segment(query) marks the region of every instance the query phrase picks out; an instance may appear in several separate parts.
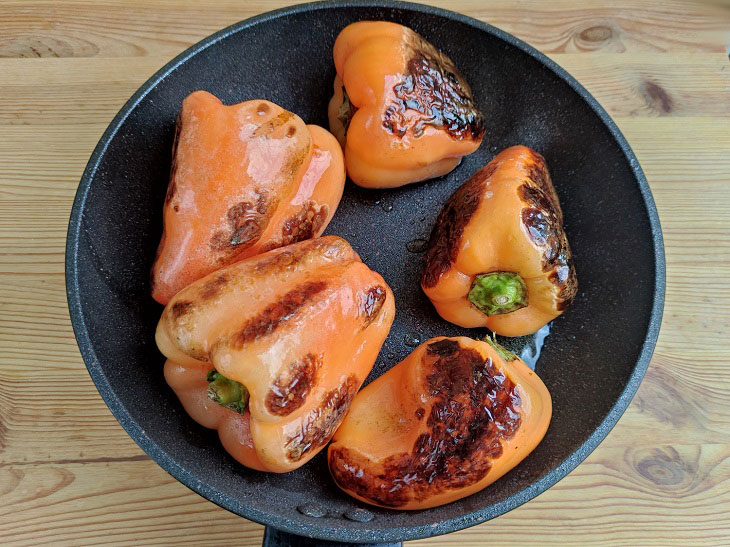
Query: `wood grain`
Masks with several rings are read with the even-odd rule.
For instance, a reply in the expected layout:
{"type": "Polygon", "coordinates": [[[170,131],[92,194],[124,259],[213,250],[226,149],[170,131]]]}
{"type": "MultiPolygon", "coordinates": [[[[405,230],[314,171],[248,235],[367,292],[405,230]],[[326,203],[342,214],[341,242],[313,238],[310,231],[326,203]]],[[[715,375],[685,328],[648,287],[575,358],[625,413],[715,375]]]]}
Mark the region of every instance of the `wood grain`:
{"type": "MultiPolygon", "coordinates": [[[[166,0],[151,5],[146,0],[0,1],[0,543],[12,545],[172,545],[260,545],[263,527],[232,515],[187,490],[146,457],[119,426],[98,395],[79,356],[68,317],[63,276],[65,234],[73,196],[86,161],[109,121],[140,84],[177,53],[210,33],[239,20],[291,2],[166,0]]],[[[432,3],[476,17],[512,33],[542,50],[579,79],[613,116],[635,150],[650,183],[663,223],[668,269],[666,306],[661,336],[651,367],[632,405],[604,443],[566,479],[531,502],[491,522],[443,537],[412,543],[418,545],[534,544],[539,545],[730,545],[730,101],[730,64],[726,50],[730,27],[730,11],[708,3],[671,1],[598,1],[452,0],[432,3]]]]}

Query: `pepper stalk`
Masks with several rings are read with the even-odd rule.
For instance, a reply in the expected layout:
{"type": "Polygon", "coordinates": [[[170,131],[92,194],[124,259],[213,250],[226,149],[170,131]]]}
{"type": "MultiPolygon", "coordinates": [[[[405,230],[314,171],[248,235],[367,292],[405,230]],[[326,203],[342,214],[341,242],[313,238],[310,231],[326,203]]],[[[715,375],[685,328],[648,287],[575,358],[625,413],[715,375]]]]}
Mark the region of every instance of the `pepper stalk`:
{"type": "Polygon", "coordinates": [[[245,411],[249,400],[249,392],[242,384],[234,380],[229,379],[212,368],[205,378],[209,383],[207,394],[210,399],[224,407],[241,414],[245,411]]]}
{"type": "Polygon", "coordinates": [[[474,306],[487,316],[509,313],[528,306],[528,292],[525,282],[518,273],[510,272],[490,272],[476,276],[467,297],[474,306]]]}

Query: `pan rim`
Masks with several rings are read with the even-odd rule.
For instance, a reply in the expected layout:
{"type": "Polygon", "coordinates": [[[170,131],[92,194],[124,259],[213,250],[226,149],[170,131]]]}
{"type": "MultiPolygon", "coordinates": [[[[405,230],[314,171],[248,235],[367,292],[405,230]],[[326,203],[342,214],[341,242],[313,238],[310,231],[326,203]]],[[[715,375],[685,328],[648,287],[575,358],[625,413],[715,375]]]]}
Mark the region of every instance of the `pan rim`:
{"type": "Polygon", "coordinates": [[[448,533],[476,525],[501,515],[527,502],[551,487],[579,465],[607,436],[631,402],[648,367],[659,335],[665,294],[665,262],[663,240],[658,213],[648,183],[635,155],[617,125],[589,92],[560,66],[536,49],[516,37],[479,20],[445,9],[408,2],[381,0],[348,0],[327,2],[313,2],[286,7],[258,15],[231,25],[203,39],[181,53],[150,77],[130,98],[112,120],[96,146],[82,175],[72,208],[68,227],[65,258],[66,290],[71,322],[83,360],[100,394],[116,419],[136,443],[159,465],[177,480],[201,496],[230,511],[250,520],[295,534],[320,539],[353,542],[382,542],[420,539],[448,533]],[[110,143],[133,110],[171,73],[195,55],[228,37],[258,24],[288,15],[344,7],[379,7],[394,8],[438,16],[467,25],[493,36],[531,56],[560,78],[588,104],[616,141],[630,166],[641,193],[651,228],[655,267],[654,294],[647,332],[634,368],[623,390],[609,412],[591,435],[558,466],[530,486],[499,502],[465,514],[429,525],[407,526],[379,530],[331,527],[271,514],[227,496],[203,482],[178,464],[172,455],[155,443],[132,417],[112,389],[96,355],[82,311],[82,296],[79,289],[78,253],[82,219],[90,187],[110,143]]]}

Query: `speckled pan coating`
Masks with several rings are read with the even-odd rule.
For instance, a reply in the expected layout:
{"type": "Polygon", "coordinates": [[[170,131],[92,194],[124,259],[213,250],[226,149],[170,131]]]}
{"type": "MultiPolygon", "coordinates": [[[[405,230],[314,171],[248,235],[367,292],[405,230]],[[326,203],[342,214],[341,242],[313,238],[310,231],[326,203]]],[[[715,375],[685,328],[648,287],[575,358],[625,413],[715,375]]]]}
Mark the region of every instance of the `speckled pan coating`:
{"type": "Polygon", "coordinates": [[[66,260],[67,288],[71,318],[82,355],[103,399],[132,438],[171,475],[211,501],[245,517],[295,534],[348,542],[396,541],[444,534],[494,518],[540,494],[579,464],[606,436],[630,402],[648,366],[660,327],[665,281],[663,246],[658,216],[647,182],[631,149],[610,117],[571,76],[536,50],[498,29],[456,13],[414,4],[376,1],[305,4],[268,13],[231,26],[200,42],[166,65],[136,92],[111,123],[94,152],[80,182],[69,225],[66,260]],[[364,191],[348,183],[344,199],[327,232],[347,238],[369,266],[381,273],[394,290],[399,312],[371,378],[403,359],[417,342],[436,335],[485,334],[480,330],[469,332],[441,321],[418,286],[423,259],[423,245],[444,200],[466,179],[505,146],[525,144],[545,155],[564,211],[566,231],[573,250],[580,289],[573,307],[555,322],[536,369],[553,395],[554,417],[544,442],[517,468],[482,492],[446,506],[418,512],[402,512],[366,507],[341,493],[330,479],[323,454],[298,471],[281,476],[245,470],[223,451],[215,435],[190,420],[162,379],[162,357],[155,348],[153,333],[161,308],[149,297],[149,271],[161,229],[161,208],[165,196],[176,116],[183,97],[198,88],[213,92],[227,104],[263,97],[299,114],[307,122],[325,125],[334,69],[330,54],[336,35],[348,23],[363,19],[389,19],[411,26],[452,58],[468,81],[487,121],[483,146],[447,177],[386,192],[364,191]]]}

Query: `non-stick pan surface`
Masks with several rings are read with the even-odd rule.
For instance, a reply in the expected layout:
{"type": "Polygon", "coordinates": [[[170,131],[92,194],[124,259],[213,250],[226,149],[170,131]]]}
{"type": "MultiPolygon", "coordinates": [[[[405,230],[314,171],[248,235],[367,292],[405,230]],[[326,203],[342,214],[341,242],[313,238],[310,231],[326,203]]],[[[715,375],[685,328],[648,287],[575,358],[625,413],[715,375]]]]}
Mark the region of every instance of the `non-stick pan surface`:
{"type": "Polygon", "coordinates": [[[116,116],[94,152],[81,181],[72,212],[67,243],[67,290],[72,321],[84,360],[104,400],[133,439],[168,472],[202,496],[244,517],[301,535],[344,541],[394,541],[447,533],[496,517],[543,492],[580,463],[609,432],[629,403],[647,367],[658,334],[664,293],[664,256],[659,222],[648,186],[632,151],[608,115],[577,82],[543,55],[508,34],[470,18],[432,7],[392,2],[339,2],[301,5],[258,16],[225,29],[184,52],[145,83],[116,116]],[[371,268],[380,272],[395,291],[397,318],[370,378],[377,376],[406,356],[417,342],[438,335],[485,336],[486,330],[464,330],[440,320],[418,286],[424,245],[442,203],[463,181],[505,147],[523,143],[545,155],[563,207],[568,238],[573,249],[580,290],[573,308],[554,322],[536,369],[553,396],[554,416],[545,440],[514,470],[482,492],[448,505],[424,511],[402,512],[367,507],[340,492],[329,477],[323,452],[304,468],[281,476],[246,470],[225,453],[214,434],[190,420],[161,376],[163,360],[152,338],[161,309],[149,296],[149,271],[161,230],[161,212],[168,176],[175,118],[183,98],[195,89],[209,90],[228,104],[265,97],[300,115],[307,122],[327,126],[326,109],[334,75],[332,48],[337,33],[351,21],[388,19],[410,26],[450,56],[465,75],[487,120],[483,146],[446,177],[392,191],[364,191],[348,182],[344,198],[327,232],[345,237],[371,268]]]}

